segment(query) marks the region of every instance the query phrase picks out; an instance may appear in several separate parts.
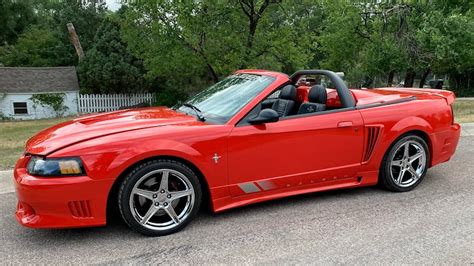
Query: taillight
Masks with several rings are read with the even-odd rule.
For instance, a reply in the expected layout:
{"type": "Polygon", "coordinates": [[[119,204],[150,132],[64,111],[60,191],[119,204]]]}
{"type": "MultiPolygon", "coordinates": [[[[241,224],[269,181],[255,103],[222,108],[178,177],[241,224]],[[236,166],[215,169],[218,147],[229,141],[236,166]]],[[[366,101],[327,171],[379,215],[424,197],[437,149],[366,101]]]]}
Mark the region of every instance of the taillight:
{"type": "Polygon", "coordinates": [[[454,115],[453,106],[451,103],[450,107],[451,111],[452,125],[454,124],[454,115]]]}

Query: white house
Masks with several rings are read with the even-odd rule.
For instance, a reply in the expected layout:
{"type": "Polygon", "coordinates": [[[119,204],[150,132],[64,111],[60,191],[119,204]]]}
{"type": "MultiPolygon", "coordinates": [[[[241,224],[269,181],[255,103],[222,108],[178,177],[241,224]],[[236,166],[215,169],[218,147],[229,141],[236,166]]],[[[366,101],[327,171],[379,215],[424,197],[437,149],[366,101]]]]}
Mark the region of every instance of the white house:
{"type": "Polygon", "coordinates": [[[64,99],[64,104],[67,108],[63,115],[72,115],[78,113],[78,103],[79,87],[75,67],[0,67],[0,116],[9,117],[16,119],[35,119],[55,117],[57,114],[49,105],[43,106],[39,104],[34,104],[30,97],[36,94],[45,94],[60,93],[64,99]]]}

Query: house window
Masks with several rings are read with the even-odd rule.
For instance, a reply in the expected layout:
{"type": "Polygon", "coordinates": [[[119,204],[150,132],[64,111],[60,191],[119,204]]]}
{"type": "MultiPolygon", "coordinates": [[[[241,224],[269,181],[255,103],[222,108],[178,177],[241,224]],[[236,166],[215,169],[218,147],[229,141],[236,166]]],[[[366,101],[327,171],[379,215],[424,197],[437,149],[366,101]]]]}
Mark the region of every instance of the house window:
{"type": "Polygon", "coordinates": [[[28,114],[27,102],[14,102],[13,105],[14,113],[15,115],[28,114]]]}

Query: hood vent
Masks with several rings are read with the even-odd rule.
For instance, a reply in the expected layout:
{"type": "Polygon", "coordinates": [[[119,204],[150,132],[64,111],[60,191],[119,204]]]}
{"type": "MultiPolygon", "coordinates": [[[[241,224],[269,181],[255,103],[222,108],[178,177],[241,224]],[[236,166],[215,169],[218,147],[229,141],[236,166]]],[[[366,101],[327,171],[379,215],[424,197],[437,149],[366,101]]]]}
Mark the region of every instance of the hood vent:
{"type": "Polygon", "coordinates": [[[380,134],[381,128],[380,126],[366,126],[365,131],[365,145],[363,162],[367,162],[370,158],[373,153],[375,147],[380,134]]]}

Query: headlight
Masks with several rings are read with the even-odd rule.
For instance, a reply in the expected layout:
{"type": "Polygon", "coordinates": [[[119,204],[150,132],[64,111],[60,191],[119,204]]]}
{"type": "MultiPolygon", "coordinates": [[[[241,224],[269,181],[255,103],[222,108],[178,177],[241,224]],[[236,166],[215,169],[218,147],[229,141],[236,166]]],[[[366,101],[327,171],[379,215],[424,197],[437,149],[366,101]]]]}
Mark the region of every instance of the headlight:
{"type": "Polygon", "coordinates": [[[70,176],[85,175],[84,167],[80,158],[45,158],[37,156],[33,156],[28,163],[27,168],[28,173],[32,175],[43,176],[70,176]]]}

